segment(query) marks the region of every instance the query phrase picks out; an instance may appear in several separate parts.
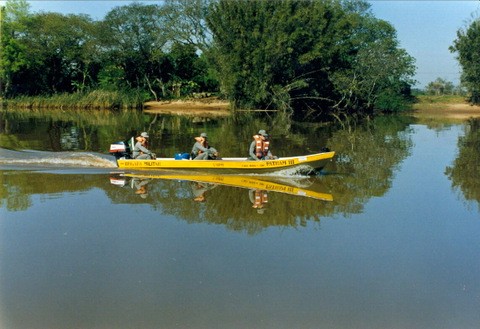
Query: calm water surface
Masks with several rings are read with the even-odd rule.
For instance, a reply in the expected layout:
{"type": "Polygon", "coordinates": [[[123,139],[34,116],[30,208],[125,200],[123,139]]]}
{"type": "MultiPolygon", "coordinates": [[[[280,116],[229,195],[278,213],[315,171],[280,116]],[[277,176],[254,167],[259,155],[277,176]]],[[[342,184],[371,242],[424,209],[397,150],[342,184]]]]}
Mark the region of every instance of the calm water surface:
{"type": "MultiPolygon", "coordinates": [[[[381,119],[348,130],[306,126],[290,127],[287,134],[277,133],[278,154],[291,152],[290,148],[314,149],[318,141],[337,151],[337,156],[320,175],[309,177],[291,175],[238,177],[224,176],[191,177],[191,173],[158,172],[151,175],[117,171],[104,151],[110,141],[102,141],[110,128],[77,125],[67,120],[11,118],[4,120],[0,137],[0,170],[2,181],[0,200],[0,327],[5,329],[124,328],[444,328],[458,329],[478,328],[480,324],[480,141],[479,122],[436,124],[419,122],[411,118],[381,119]],[[33,119],[48,122],[44,127],[61,127],[50,135],[26,127],[33,119]],[[251,197],[256,193],[264,199],[263,208],[254,208],[251,197]]],[[[234,152],[236,146],[222,142],[220,136],[230,133],[229,123],[204,122],[199,126],[178,126],[185,134],[177,137],[173,128],[151,128],[152,134],[170,152],[190,144],[191,135],[206,129],[223,152],[234,152]]],[[[248,139],[250,132],[231,132],[248,139]]]]}

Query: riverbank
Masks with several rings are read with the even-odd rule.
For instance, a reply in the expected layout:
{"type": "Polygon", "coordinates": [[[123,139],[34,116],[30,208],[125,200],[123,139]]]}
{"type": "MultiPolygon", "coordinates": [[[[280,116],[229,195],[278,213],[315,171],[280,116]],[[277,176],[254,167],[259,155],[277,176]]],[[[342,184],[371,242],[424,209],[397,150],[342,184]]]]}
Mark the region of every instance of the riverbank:
{"type": "Polygon", "coordinates": [[[480,106],[469,104],[462,96],[418,96],[418,102],[412,106],[412,112],[414,116],[422,118],[432,118],[432,117],[456,120],[465,120],[469,118],[475,118],[480,117],[480,106]]]}
{"type": "Polygon", "coordinates": [[[214,115],[215,116],[228,116],[230,113],[230,103],[227,101],[219,99],[216,97],[207,97],[209,98],[196,99],[161,101],[151,101],[144,103],[144,112],[149,113],[175,114],[179,115],[194,116],[214,115]]]}
{"type": "Polygon", "coordinates": [[[12,99],[4,99],[0,101],[0,106],[5,107],[21,109],[35,109],[70,110],[124,110],[141,109],[144,99],[140,94],[134,92],[130,93],[119,91],[94,90],[86,93],[65,93],[46,96],[23,96],[12,99]]]}
{"type": "MultiPolygon", "coordinates": [[[[463,96],[429,96],[423,95],[417,97],[418,101],[412,105],[412,114],[417,117],[422,118],[440,118],[450,120],[465,120],[472,117],[480,117],[480,106],[469,104],[463,96]]],[[[214,97],[208,97],[208,98],[184,100],[158,101],[159,102],[152,101],[144,103],[144,111],[148,113],[157,113],[182,115],[191,116],[228,116],[230,113],[230,102],[214,97]]]]}

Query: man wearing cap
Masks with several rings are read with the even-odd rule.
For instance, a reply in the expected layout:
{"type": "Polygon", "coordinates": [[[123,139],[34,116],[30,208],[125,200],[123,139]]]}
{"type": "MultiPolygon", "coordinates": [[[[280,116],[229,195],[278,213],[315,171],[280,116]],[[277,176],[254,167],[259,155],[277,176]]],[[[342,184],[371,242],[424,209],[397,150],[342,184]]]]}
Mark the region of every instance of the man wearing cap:
{"type": "Polygon", "coordinates": [[[133,152],[133,158],[136,159],[152,159],[153,157],[153,153],[149,150],[147,148],[148,145],[147,140],[149,137],[147,133],[142,131],[141,135],[136,138],[137,141],[134,147],[133,152]]]}
{"type": "Polygon", "coordinates": [[[277,159],[278,157],[272,155],[270,149],[270,145],[269,136],[265,130],[261,129],[257,134],[253,136],[254,140],[250,145],[249,152],[250,157],[248,158],[251,160],[266,160],[277,159]]]}
{"type": "Polygon", "coordinates": [[[193,160],[201,160],[216,159],[218,156],[218,151],[214,148],[208,145],[207,137],[207,133],[201,133],[199,137],[195,137],[196,142],[195,143],[192,149],[191,154],[193,160]]]}

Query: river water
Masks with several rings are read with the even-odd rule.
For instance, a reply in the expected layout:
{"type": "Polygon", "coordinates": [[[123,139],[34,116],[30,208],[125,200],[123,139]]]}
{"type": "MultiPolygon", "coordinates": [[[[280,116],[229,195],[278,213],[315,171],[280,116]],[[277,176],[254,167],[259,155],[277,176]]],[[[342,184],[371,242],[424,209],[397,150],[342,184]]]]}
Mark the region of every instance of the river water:
{"type": "Polygon", "coordinates": [[[479,328],[480,319],[480,121],[419,120],[412,117],[381,117],[361,123],[350,123],[340,127],[259,119],[166,117],[127,113],[76,113],[2,112],[0,123],[0,171],[2,179],[0,199],[0,329],[127,328],[402,328],[479,328]],[[189,150],[196,135],[205,130],[212,144],[225,156],[245,155],[252,134],[262,127],[272,133],[274,154],[284,156],[317,151],[325,146],[337,151],[335,159],[316,176],[301,176],[286,172],[265,176],[208,175],[189,172],[119,172],[108,152],[109,143],[146,130],[151,134],[151,148],[161,156],[189,150]]]}

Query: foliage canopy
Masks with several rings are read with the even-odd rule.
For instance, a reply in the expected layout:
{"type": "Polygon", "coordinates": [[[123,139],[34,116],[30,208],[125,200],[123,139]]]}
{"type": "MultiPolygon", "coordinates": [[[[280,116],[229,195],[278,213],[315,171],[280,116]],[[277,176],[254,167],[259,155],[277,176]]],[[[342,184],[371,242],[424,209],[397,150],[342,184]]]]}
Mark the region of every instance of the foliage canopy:
{"type": "Polygon", "coordinates": [[[403,49],[399,49],[395,31],[389,23],[373,17],[366,2],[360,1],[305,1],[285,0],[263,1],[221,0],[212,4],[207,20],[213,36],[213,49],[223,92],[239,107],[282,108],[292,108],[317,112],[337,110],[359,111],[384,110],[398,110],[385,102],[386,95],[390,100],[408,95],[408,86],[413,82],[410,78],[414,73],[414,61],[403,49]]]}
{"type": "Polygon", "coordinates": [[[220,0],[167,0],[161,5],[135,3],[114,8],[100,21],[94,21],[85,15],[64,15],[56,13],[30,13],[25,0],[7,0],[2,17],[3,30],[0,78],[2,83],[2,96],[13,97],[24,95],[51,95],[59,93],[84,93],[94,90],[120,90],[137,93],[145,99],[162,99],[186,96],[196,92],[218,92],[238,107],[280,110],[304,119],[332,114],[401,110],[408,98],[415,68],[413,58],[399,48],[395,30],[389,23],[376,18],[370,13],[368,2],[344,0],[274,0],[270,1],[220,0]]]}

